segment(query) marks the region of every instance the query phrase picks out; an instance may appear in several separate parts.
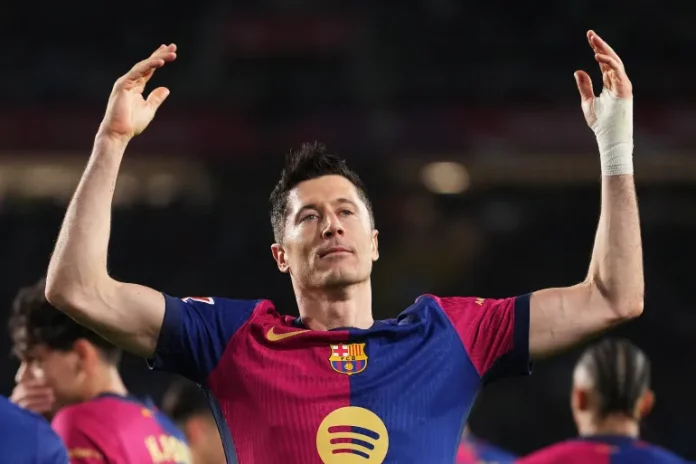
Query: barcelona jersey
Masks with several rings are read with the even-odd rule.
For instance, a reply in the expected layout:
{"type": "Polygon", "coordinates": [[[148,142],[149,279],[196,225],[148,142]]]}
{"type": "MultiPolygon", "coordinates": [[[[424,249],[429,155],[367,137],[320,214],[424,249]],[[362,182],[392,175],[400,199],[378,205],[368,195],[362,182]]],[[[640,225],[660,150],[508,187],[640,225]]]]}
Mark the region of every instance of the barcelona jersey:
{"type": "Polygon", "coordinates": [[[191,454],[182,432],[178,430],[172,421],[148,402],[142,402],[134,397],[111,394],[103,394],[92,400],[65,407],[56,414],[51,425],[64,441],[69,453],[71,464],[191,464],[191,454]]]}
{"type": "Polygon", "coordinates": [[[641,440],[623,436],[598,435],[573,439],[544,448],[519,460],[518,464],[584,464],[588,463],[597,464],[685,464],[687,461],[669,451],[641,440]]]}
{"type": "Polygon", "coordinates": [[[203,297],[176,298],[165,295],[166,311],[155,354],[148,362],[155,368],[180,374],[205,387],[221,434],[228,462],[242,464],[405,463],[453,464],[469,410],[482,384],[502,376],[529,374],[529,295],[505,299],[422,296],[395,319],[376,321],[370,329],[340,328],[327,331],[308,330],[298,318],[279,315],[271,302],[203,297]]]}

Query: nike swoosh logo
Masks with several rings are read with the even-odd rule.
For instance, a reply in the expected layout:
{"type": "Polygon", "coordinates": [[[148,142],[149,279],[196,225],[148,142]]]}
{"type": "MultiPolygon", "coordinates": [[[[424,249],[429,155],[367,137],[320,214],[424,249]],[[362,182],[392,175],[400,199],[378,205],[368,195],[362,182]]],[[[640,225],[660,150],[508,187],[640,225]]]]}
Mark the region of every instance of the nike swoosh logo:
{"type": "Polygon", "coordinates": [[[289,338],[309,331],[311,330],[301,330],[293,331],[285,333],[277,334],[279,333],[274,332],[274,327],[271,327],[267,332],[266,336],[269,341],[274,342],[289,338]]]}

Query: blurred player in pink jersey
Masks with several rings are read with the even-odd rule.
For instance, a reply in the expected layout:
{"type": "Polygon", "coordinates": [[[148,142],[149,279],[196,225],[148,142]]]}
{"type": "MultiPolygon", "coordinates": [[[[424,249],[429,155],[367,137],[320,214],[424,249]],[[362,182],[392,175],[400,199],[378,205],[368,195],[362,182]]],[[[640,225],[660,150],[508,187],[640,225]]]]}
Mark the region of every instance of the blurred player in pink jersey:
{"type": "Polygon", "coordinates": [[[193,464],[225,464],[225,455],[218,429],[208,401],[201,387],[189,381],[182,379],[173,383],[164,395],[162,402],[162,411],[172,418],[179,427],[185,434],[191,450],[193,464]]]}
{"type": "Polygon", "coordinates": [[[650,388],[650,361],[640,349],[627,340],[606,339],[586,349],[574,370],[571,404],[572,412],[580,437],[542,449],[519,460],[519,464],[649,464],[680,464],[686,461],[667,450],[640,440],[639,436],[640,422],[652,409],[654,402],[654,395],[650,388]]]}
{"type": "Polygon", "coordinates": [[[81,326],[48,303],[44,297],[45,281],[41,280],[33,286],[21,289],[14,302],[9,324],[15,353],[22,362],[16,377],[17,385],[11,398],[18,405],[52,418],[52,427],[64,441],[72,464],[148,464],[190,464],[190,453],[184,437],[171,420],[155,409],[151,403],[141,401],[129,395],[117,369],[121,354],[120,350],[96,334],[81,326]]]}

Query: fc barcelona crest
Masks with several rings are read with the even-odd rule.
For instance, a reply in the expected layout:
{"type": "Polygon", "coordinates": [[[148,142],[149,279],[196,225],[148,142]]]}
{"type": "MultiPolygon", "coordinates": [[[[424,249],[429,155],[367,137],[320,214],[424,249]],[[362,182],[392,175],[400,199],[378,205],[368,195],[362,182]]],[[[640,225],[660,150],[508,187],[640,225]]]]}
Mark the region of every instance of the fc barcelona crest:
{"type": "Polygon", "coordinates": [[[346,344],[330,345],[332,351],[329,360],[332,368],[339,373],[349,375],[357,374],[363,372],[367,366],[368,358],[364,351],[365,343],[355,343],[351,344],[346,344]]]}

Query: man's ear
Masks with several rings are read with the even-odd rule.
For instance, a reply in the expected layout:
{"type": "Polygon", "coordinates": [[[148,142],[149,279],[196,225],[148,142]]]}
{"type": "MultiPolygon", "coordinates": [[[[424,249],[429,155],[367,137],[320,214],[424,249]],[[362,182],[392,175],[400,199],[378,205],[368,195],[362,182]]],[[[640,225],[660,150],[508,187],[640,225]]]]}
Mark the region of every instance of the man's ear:
{"type": "Polygon", "coordinates": [[[379,258],[378,239],[379,231],[375,229],[372,232],[372,239],[371,237],[372,245],[372,261],[374,262],[378,260],[379,258]]]}
{"type": "Polygon", "coordinates": [[[590,394],[587,390],[580,388],[573,388],[571,392],[571,406],[572,410],[579,412],[587,412],[591,407],[591,401],[590,394]]]}
{"type": "Polygon", "coordinates": [[[655,402],[655,396],[652,390],[648,389],[642,396],[638,402],[637,411],[637,415],[640,420],[644,419],[652,410],[654,406],[655,402]]]}
{"type": "Polygon", "coordinates": [[[72,352],[77,355],[77,360],[79,368],[84,370],[87,366],[92,367],[99,360],[100,354],[97,348],[87,340],[82,338],[74,341],[72,352]]]}
{"type": "Polygon", "coordinates": [[[280,244],[274,243],[271,247],[273,257],[277,264],[279,270],[283,273],[288,273],[290,268],[289,265],[284,247],[280,244]]]}

